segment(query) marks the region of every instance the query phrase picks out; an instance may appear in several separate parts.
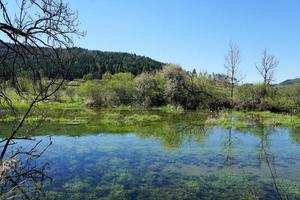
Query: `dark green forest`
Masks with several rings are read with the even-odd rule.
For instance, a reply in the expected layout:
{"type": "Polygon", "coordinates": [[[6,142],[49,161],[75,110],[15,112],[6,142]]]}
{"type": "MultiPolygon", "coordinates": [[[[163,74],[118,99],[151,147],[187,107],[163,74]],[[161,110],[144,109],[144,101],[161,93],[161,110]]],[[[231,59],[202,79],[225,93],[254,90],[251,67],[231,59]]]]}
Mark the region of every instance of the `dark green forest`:
{"type": "MultiPolygon", "coordinates": [[[[70,67],[70,71],[67,77],[68,80],[79,79],[83,78],[86,79],[101,79],[103,74],[108,73],[113,74],[123,72],[129,72],[135,75],[141,74],[143,72],[150,72],[162,69],[163,63],[144,56],[140,56],[135,54],[119,52],[109,52],[103,51],[89,50],[81,48],[71,48],[69,53],[72,54],[74,58],[71,66],[70,67]]],[[[55,73],[57,70],[57,62],[51,62],[47,61],[47,58],[39,60],[39,63],[36,63],[36,59],[32,57],[30,62],[27,67],[21,66],[23,61],[20,61],[19,72],[17,72],[28,76],[32,76],[32,71],[38,71],[35,69],[40,68],[39,71],[42,77],[53,78],[55,73]],[[30,69],[34,66],[35,70],[30,69]]],[[[9,62],[14,62],[13,57],[5,65],[0,65],[0,77],[4,79],[9,79],[11,78],[10,74],[14,73],[10,66],[12,66],[9,62]]],[[[0,51],[5,51],[6,47],[0,46],[0,51]]],[[[64,48],[61,53],[66,53],[64,48]]],[[[46,51],[48,49],[42,48],[46,51]]]]}
{"type": "Polygon", "coordinates": [[[74,64],[71,71],[70,79],[78,78],[93,79],[98,79],[103,77],[101,76],[107,72],[113,74],[121,72],[129,72],[133,74],[133,75],[137,75],[143,72],[149,72],[161,69],[163,65],[163,63],[154,60],[148,57],[143,56],[139,56],[135,54],[126,53],[118,52],[113,52],[93,51],[80,48],[76,48],[78,55],[74,64]]]}

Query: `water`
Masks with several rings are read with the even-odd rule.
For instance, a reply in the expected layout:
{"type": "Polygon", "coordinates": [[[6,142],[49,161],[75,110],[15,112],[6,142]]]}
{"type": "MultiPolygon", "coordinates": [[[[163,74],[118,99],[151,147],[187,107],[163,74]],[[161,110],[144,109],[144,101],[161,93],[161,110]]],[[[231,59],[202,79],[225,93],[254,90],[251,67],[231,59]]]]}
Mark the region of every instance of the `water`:
{"type": "MultiPolygon", "coordinates": [[[[90,134],[77,134],[73,136],[66,134],[47,134],[52,136],[52,144],[42,156],[31,162],[37,163],[40,167],[45,165],[45,174],[52,179],[45,181],[44,190],[48,198],[65,199],[300,199],[300,130],[291,128],[279,128],[256,127],[240,130],[234,128],[230,129],[216,128],[205,128],[201,126],[181,126],[177,125],[173,129],[162,126],[158,133],[156,128],[147,127],[148,132],[112,132],[108,133],[102,132],[90,134]]],[[[42,139],[41,148],[48,144],[49,138],[45,135],[36,137],[37,141],[42,139]]],[[[28,148],[34,141],[22,141],[18,143],[18,148],[28,148]]]]}

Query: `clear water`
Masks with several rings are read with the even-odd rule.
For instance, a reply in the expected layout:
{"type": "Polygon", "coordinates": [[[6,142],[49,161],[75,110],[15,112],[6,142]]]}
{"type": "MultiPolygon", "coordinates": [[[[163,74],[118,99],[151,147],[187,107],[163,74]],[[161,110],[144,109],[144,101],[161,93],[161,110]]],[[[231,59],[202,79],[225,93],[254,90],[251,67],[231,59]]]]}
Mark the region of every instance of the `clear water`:
{"type": "Polygon", "coordinates": [[[97,130],[90,134],[79,126],[70,127],[76,134],[69,134],[57,124],[54,134],[52,129],[44,130],[40,136],[36,136],[36,141],[21,141],[17,144],[17,148],[29,148],[41,139],[42,141],[40,148],[48,144],[48,135],[52,135],[52,144],[41,157],[29,160],[40,166],[46,166],[45,173],[50,179],[45,179],[44,190],[47,198],[62,199],[300,199],[300,130],[296,128],[282,128],[254,127],[241,130],[234,128],[230,129],[218,128],[206,128],[197,125],[177,124],[180,119],[166,127],[166,121],[144,126],[138,131],[124,131],[106,132],[97,130]],[[58,131],[62,131],[59,135],[58,131]]]}

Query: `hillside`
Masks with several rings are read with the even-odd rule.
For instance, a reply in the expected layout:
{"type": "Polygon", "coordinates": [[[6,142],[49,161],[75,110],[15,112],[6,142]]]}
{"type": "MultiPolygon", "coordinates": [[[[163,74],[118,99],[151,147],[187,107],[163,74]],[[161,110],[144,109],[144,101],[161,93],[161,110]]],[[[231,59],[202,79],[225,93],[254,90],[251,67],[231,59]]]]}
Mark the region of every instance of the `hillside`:
{"type": "Polygon", "coordinates": [[[279,84],[281,86],[286,86],[291,85],[299,81],[300,81],[300,78],[297,78],[293,79],[289,79],[284,81],[279,84]]]}
{"type": "MultiPolygon", "coordinates": [[[[69,79],[84,78],[86,75],[89,78],[101,78],[104,73],[108,72],[114,74],[120,72],[129,72],[135,75],[137,75],[143,72],[148,72],[155,71],[161,69],[164,63],[151,59],[151,58],[134,54],[119,52],[107,52],[103,51],[89,50],[81,48],[73,48],[72,51],[76,55],[76,59],[74,63],[71,68],[69,79]]],[[[51,64],[40,68],[42,68],[43,76],[47,77],[51,77],[52,71],[54,67],[51,64]]],[[[7,70],[4,74],[9,74],[9,68],[7,67],[0,71],[7,70]]],[[[2,45],[0,45],[0,51],[4,51],[7,49],[2,45]]],[[[25,74],[27,69],[22,69],[25,74]]]]}
{"type": "Polygon", "coordinates": [[[139,74],[146,71],[148,72],[157,70],[162,68],[164,63],[154,60],[148,57],[140,56],[134,54],[118,52],[107,52],[91,50],[88,50],[80,48],[75,48],[79,53],[75,63],[72,67],[72,71],[71,76],[73,78],[81,78],[87,75],[91,76],[93,78],[101,78],[104,73],[108,72],[113,74],[120,72],[130,72],[135,75],[139,74]]]}

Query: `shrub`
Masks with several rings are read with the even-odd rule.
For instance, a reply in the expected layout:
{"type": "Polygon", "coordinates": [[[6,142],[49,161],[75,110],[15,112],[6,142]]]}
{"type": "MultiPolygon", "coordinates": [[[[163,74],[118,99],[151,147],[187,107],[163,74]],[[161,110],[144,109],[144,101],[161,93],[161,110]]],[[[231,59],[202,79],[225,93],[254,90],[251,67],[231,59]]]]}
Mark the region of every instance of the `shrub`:
{"type": "Polygon", "coordinates": [[[160,106],[164,104],[164,95],[165,81],[164,77],[160,74],[156,73],[157,74],[149,74],[143,73],[135,79],[135,88],[134,97],[136,100],[136,102],[147,108],[150,107],[156,106],[160,106]]]}
{"type": "Polygon", "coordinates": [[[88,107],[101,107],[99,106],[103,105],[103,98],[101,95],[101,86],[99,81],[94,80],[92,81],[87,81],[79,86],[77,89],[77,92],[78,94],[86,99],[87,103],[86,103],[88,107]]]}

